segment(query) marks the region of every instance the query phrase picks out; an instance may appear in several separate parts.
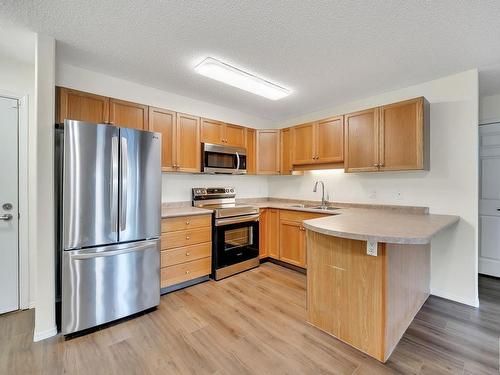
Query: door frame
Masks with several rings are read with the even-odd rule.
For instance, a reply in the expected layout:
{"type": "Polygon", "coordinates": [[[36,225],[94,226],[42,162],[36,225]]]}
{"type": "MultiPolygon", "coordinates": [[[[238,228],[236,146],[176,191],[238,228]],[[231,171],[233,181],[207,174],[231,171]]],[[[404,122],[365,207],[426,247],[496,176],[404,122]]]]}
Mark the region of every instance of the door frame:
{"type": "Polygon", "coordinates": [[[8,91],[0,89],[0,96],[7,98],[18,100],[18,207],[19,217],[18,240],[18,259],[19,271],[18,276],[19,306],[19,310],[33,308],[30,303],[30,268],[29,245],[29,170],[29,106],[29,94],[18,94],[8,91]]]}

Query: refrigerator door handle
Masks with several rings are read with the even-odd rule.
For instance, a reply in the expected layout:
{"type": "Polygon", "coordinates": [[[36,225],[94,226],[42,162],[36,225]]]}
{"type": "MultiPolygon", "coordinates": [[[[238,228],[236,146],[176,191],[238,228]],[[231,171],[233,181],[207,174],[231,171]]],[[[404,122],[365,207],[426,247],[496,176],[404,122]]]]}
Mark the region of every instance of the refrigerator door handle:
{"type": "Polygon", "coordinates": [[[118,214],[118,198],[117,200],[118,192],[118,137],[114,136],[112,137],[111,152],[111,180],[110,199],[111,223],[112,231],[115,232],[119,229],[117,228],[118,214]]]}
{"type": "Polygon", "coordinates": [[[153,243],[149,242],[144,244],[131,246],[131,247],[114,250],[106,251],[91,251],[79,254],[72,255],[71,258],[73,260],[81,260],[94,258],[115,256],[128,253],[133,252],[144,250],[151,248],[152,244],[153,243]]]}
{"type": "Polygon", "coordinates": [[[121,196],[120,219],[120,230],[123,231],[126,229],[127,211],[127,190],[129,169],[128,164],[128,143],[126,137],[121,137],[121,196]]]}

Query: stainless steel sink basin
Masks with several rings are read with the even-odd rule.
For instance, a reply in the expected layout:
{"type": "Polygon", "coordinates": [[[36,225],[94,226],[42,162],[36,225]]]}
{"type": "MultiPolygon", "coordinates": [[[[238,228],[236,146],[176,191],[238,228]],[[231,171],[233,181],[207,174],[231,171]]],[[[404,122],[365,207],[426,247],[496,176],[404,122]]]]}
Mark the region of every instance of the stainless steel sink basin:
{"type": "Polygon", "coordinates": [[[328,211],[337,210],[340,208],[336,207],[328,206],[324,207],[316,205],[295,204],[294,204],[290,205],[287,207],[294,208],[303,208],[319,210],[323,210],[328,211]]]}

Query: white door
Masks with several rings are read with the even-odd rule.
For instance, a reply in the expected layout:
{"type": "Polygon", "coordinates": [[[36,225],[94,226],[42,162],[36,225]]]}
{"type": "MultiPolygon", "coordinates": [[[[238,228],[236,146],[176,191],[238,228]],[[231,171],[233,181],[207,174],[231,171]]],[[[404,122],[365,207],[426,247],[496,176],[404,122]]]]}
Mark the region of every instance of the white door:
{"type": "Polygon", "coordinates": [[[480,180],[479,215],[480,235],[479,270],[480,273],[493,276],[500,277],[500,123],[480,126],[479,133],[480,163],[480,180]]]}
{"type": "Polygon", "coordinates": [[[18,264],[19,260],[18,245],[18,104],[18,100],[0,97],[0,216],[0,314],[19,309],[19,293],[18,264]]]}

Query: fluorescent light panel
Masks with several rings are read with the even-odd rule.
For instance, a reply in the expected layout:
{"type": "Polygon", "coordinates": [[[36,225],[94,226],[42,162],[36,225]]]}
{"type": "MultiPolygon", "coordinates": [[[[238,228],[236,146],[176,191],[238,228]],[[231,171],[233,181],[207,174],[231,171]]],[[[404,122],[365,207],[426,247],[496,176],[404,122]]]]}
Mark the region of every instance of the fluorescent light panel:
{"type": "Polygon", "coordinates": [[[195,67],[196,72],[207,77],[264,97],[273,100],[277,100],[285,97],[289,95],[291,91],[239,69],[210,57],[208,57],[195,67]]]}

